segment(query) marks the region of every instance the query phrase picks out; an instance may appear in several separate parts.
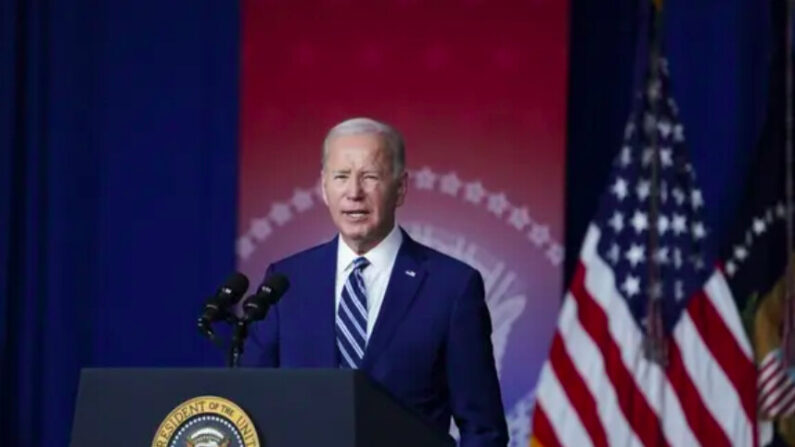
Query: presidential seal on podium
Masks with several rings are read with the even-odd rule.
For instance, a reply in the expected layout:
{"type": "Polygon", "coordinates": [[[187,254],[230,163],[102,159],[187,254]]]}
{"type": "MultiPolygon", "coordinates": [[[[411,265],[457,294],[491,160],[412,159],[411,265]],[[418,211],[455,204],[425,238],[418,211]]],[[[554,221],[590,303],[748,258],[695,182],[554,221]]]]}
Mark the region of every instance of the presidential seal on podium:
{"type": "Polygon", "coordinates": [[[170,412],[160,425],[152,442],[152,447],[260,447],[260,442],[254,425],[249,417],[238,405],[227,399],[215,396],[199,396],[183,402],[170,412]]]}

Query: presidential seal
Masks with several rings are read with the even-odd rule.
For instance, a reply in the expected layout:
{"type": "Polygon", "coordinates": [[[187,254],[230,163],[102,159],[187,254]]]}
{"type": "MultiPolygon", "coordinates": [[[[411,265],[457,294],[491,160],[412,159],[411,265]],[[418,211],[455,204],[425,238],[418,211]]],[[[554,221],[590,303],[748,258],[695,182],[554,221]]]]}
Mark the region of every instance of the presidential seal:
{"type": "Polygon", "coordinates": [[[189,400],[182,403],[169,413],[160,425],[152,442],[152,447],[259,447],[260,443],[257,433],[252,421],[244,411],[234,403],[224,398],[213,396],[201,396],[189,400]]]}

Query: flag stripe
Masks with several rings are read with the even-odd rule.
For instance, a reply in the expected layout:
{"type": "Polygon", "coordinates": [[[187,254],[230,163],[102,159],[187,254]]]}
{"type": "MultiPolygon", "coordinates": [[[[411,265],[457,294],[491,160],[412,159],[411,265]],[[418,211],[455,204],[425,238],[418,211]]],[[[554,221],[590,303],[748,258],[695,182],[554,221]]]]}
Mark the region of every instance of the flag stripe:
{"type": "Polygon", "coordinates": [[[775,354],[776,351],[770,351],[766,356],[760,366],[759,381],[760,387],[769,379],[771,375],[775,373],[780,367],[781,363],[777,361],[777,357],[775,354]]]}
{"type": "Polygon", "coordinates": [[[780,373],[773,377],[773,378],[768,384],[761,401],[765,407],[772,407],[783,393],[793,385],[788,379],[787,375],[783,370],[780,373]]]}
{"type": "Polygon", "coordinates": [[[580,416],[583,424],[595,447],[607,447],[607,441],[605,432],[598,418],[595,401],[566,353],[560,333],[556,333],[553,339],[550,355],[550,363],[560,381],[566,384],[565,391],[572,405],[580,416]]]}
{"type": "Polygon", "coordinates": [[[794,396],[786,403],[785,404],[781,413],[781,415],[791,415],[795,409],[795,396],[794,396]]]}
{"type": "Polygon", "coordinates": [[[763,400],[768,400],[771,394],[775,393],[787,380],[787,375],[782,365],[778,365],[767,378],[764,383],[760,384],[760,391],[763,400]]]}
{"type": "Polygon", "coordinates": [[[733,300],[725,299],[718,301],[713,298],[719,283],[726,284],[721,273],[717,272],[710,279],[706,288],[706,293],[699,291],[689,303],[687,312],[712,355],[721,367],[722,372],[726,374],[733,385],[733,389],[740,394],[740,403],[748,420],[753,422],[756,417],[756,391],[754,387],[744,386],[750,381],[756,381],[756,368],[751,359],[751,352],[743,347],[744,343],[737,343],[738,337],[744,340],[743,333],[737,334],[736,330],[743,331],[742,326],[738,328],[734,327],[724,318],[726,314],[738,315],[733,300]]]}
{"type": "Polygon", "coordinates": [[[599,349],[580,324],[577,314],[577,306],[572,294],[567,294],[560,313],[559,330],[566,346],[566,352],[580,375],[586,384],[589,391],[598,405],[596,410],[607,435],[609,446],[619,445],[633,447],[643,445],[631,429],[619,406],[615,388],[606,373],[604,362],[599,349]]]}
{"type": "Polygon", "coordinates": [[[717,424],[709,411],[705,408],[701,398],[683,364],[680,350],[676,343],[670,343],[669,365],[667,372],[668,380],[672,383],[687,418],[689,425],[698,439],[700,444],[704,446],[729,446],[730,442],[723,431],[717,424]]]}
{"type": "Polygon", "coordinates": [[[737,308],[732,298],[732,294],[724,275],[719,269],[710,276],[704,287],[704,294],[708,299],[712,308],[718,315],[715,320],[720,321],[726,328],[741,351],[743,355],[737,354],[733,357],[736,360],[745,359],[753,365],[753,349],[748,338],[737,308]]]}
{"type": "MultiPolygon", "coordinates": [[[[533,416],[532,434],[537,447],[540,443],[540,447],[559,447],[561,446],[544,411],[543,407],[537,406],[534,411],[533,416]]],[[[531,440],[531,446],[534,446],[533,442],[531,440]]]]}
{"type": "Polygon", "coordinates": [[[545,362],[542,368],[541,377],[538,389],[538,402],[546,413],[556,437],[562,445],[571,446],[592,446],[591,441],[581,422],[579,414],[572,408],[564,390],[549,363],[545,362]]]}
{"type": "Polygon", "coordinates": [[[795,388],[789,381],[789,385],[780,389],[780,393],[772,397],[769,404],[762,408],[762,412],[772,415],[778,415],[791,401],[795,395],[795,388]]]}
{"type": "MultiPolygon", "coordinates": [[[[705,408],[711,416],[710,424],[715,423],[729,438],[742,445],[751,445],[753,436],[753,427],[751,421],[744,412],[736,411],[743,407],[740,397],[733,383],[712,355],[698,331],[694,322],[689,313],[685,313],[673,333],[681,357],[681,363],[698,394],[700,405],[698,412],[705,408]]],[[[691,300],[707,300],[703,296],[696,296],[691,300]]],[[[731,337],[724,341],[731,344],[731,337]]],[[[708,431],[707,436],[713,436],[708,431]]],[[[710,430],[712,425],[707,425],[710,430]]],[[[753,382],[753,376],[749,379],[753,382]]]]}
{"type": "Polygon", "coordinates": [[[646,446],[657,446],[665,443],[659,425],[657,417],[638,388],[633,378],[626,368],[621,357],[621,351],[609,333],[607,319],[602,309],[598,306],[585,288],[585,266],[580,264],[576,270],[571,289],[578,304],[580,320],[583,327],[593,340],[599,340],[598,344],[605,362],[607,375],[614,384],[623,384],[617,390],[618,401],[624,415],[636,434],[646,446]]]}

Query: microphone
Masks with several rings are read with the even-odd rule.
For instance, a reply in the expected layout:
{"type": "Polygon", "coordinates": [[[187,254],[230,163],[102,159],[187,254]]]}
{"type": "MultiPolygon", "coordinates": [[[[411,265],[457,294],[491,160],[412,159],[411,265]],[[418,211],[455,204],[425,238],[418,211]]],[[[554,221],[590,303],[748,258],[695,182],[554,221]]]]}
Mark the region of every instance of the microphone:
{"type": "Polygon", "coordinates": [[[267,278],[266,278],[262,285],[258,288],[256,294],[248,298],[243,305],[244,313],[241,321],[247,323],[264,319],[270,307],[276,303],[289,288],[289,282],[286,276],[282,274],[277,273],[267,278]]]}
{"type": "Polygon", "coordinates": [[[228,309],[239,301],[246,291],[250,282],[247,277],[239,272],[236,272],[229,276],[215,294],[205,304],[203,312],[198,321],[199,328],[202,333],[211,337],[213,333],[210,327],[211,323],[224,319],[228,316],[228,309]]]}

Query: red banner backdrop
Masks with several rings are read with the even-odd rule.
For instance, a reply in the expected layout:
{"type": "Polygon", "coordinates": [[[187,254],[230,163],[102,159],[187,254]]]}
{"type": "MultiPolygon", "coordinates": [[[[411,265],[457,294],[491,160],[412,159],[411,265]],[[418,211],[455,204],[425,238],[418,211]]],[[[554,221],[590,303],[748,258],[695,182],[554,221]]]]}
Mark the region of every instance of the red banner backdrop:
{"type": "Polygon", "coordinates": [[[415,0],[369,1],[362,0],[244,1],[239,230],[237,249],[240,269],[250,277],[260,279],[270,261],[327,240],[335,234],[318,189],[322,140],[329,127],[352,116],[367,116],[391,123],[405,135],[410,182],[407,202],[398,212],[398,221],[416,239],[478,267],[484,277],[494,326],[493,339],[513,445],[525,445],[530,411],[538,371],[547,354],[561,296],[563,192],[568,19],[568,2],[551,0],[442,0],[430,2],[415,0]]]}

